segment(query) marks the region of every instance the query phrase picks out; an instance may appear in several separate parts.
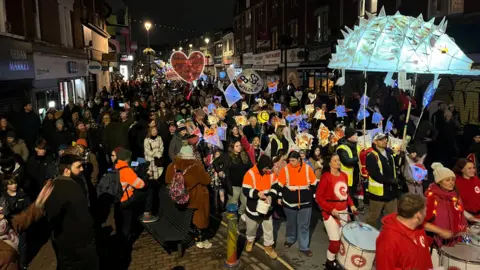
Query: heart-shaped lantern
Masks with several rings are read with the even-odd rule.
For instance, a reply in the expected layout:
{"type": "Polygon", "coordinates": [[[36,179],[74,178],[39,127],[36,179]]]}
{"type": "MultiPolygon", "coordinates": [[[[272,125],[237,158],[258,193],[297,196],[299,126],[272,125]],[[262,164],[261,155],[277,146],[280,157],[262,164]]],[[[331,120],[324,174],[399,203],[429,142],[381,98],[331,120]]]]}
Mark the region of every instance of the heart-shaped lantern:
{"type": "Polygon", "coordinates": [[[205,56],[201,52],[195,51],[188,56],[184,53],[180,51],[176,51],[171,55],[170,61],[174,70],[178,75],[181,79],[189,83],[191,83],[199,78],[202,73],[204,69],[205,63],[205,56]]]}

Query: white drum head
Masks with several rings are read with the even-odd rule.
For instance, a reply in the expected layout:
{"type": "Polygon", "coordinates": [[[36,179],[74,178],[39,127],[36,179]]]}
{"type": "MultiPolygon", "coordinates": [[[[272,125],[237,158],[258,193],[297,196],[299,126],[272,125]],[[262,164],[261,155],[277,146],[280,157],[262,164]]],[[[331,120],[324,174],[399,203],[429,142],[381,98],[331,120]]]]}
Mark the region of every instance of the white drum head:
{"type": "Polygon", "coordinates": [[[363,250],[370,251],[376,251],[376,240],[379,234],[379,231],[373,227],[365,223],[354,221],[356,222],[351,222],[345,225],[343,229],[343,235],[346,240],[352,245],[357,247],[363,250]]]}
{"type": "Polygon", "coordinates": [[[442,255],[446,256],[452,259],[456,259],[467,262],[471,262],[473,264],[480,264],[480,248],[476,246],[472,245],[467,245],[459,243],[452,247],[445,247],[447,246],[442,247],[442,255]]]}

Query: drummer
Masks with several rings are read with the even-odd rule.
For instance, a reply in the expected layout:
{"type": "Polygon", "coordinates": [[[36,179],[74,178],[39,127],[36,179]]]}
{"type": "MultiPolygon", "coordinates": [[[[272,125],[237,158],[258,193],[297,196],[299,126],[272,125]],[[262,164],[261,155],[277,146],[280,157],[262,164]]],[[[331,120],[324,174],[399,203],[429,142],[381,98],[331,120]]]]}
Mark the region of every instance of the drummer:
{"type": "Polygon", "coordinates": [[[427,212],[424,226],[426,231],[433,233],[434,245],[440,247],[443,245],[453,246],[458,242],[459,238],[453,237],[467,230],[467,221],[464,215],[464,206],[455,189],[455,179],[456,177],[453,171],[447,168],[443,167],[443,165],[435,162],[432,166],[435,183],[431,184],[425,194],[427,202],[427,212]]]}
{"type": "Polygon", "coordinates": [[[465,159],[459,159],[456,164],[454,168],[454,172],[456,173],[456,186],[461,199],[463,201],[465,209],[464,213],[467,219],[472,222],[480,222],[480,180],[477,175],[475,165],[474,163],[465,159]]]}
{"type": "Polygon", "coordinates": [[[355,213],[358,212],[348,192],[348,176],[344,173],[340,171],[341,164],[338,154],[334,153],[330,158],[328,166],[325,166],[324,169],[319,186],[316,191],[316,200],[322,210],[324,225],[329,238],[329,244],[327,252],[326,270],[332,270],[343,269],[336,259],[336,255],[340,249],[341,226],[345,225],[349,218],[347,207],[350,206],[351,211],[355,213]]]}
{"type": "Polygon", "coordinates": [[[383,227],[376,241],[376,269],[433,269],[429,246],[425,232],[422,225],[426,214],[426,209],[425,200],[422,196],[415,194],[405,194],[399,199],[397,207],[399,213],[393,213],[386,216],[382,219],[383,227]]]}

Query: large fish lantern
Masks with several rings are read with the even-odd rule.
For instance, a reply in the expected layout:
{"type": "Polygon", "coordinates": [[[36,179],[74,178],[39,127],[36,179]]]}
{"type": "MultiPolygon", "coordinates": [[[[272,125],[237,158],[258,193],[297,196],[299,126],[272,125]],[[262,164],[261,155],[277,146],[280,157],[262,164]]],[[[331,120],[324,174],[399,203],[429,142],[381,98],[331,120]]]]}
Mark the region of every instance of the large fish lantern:
{"type": "Polygon", "coordinates": [[[328,67],[334,69],[386,72],[400,72],[434,74],[480,75],[480,69],[472,69],[473,61],[465,55],[452,38],[446,34],[447,22],[444,18],[439,25],[434,25],[434,18],[429,21],[424,21],[422,15],[416,18],[402,15],[398,12],[391,16],[386,16],[383,7],[378,15],[367,14],[369,19],[360,18],[359,25],[355,25],[353,30],[346,26],[346,31],[342,30],[345,40],[337,40],[336,53],[332,54],[328,67]]]}

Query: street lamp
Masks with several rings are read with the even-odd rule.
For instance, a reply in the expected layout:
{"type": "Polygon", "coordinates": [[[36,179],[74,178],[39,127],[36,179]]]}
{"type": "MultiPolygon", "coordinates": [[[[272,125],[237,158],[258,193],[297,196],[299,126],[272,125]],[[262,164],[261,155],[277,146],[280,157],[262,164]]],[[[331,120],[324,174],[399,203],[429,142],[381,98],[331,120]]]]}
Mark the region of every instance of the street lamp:
{"type": "Polygon", "coordinates": [[[174,47],[172,50],[172,52],[175,52],[176,51],[174,47]]]}
{"type": "Polygon", "coordinates": [[[210,41],[210,39],[209,38],[205,38],[205,40],[204,40],[207,45],[207,47],[210,41]]]}
{"type": "Polygon", "coordinates": [[[189,44],[189,48],[192,49],[193,45],[194,44],[189,44]]]}
{"type": "Polygon", "coordinates": [[[184,49],[181,47],[179,47],[179,51],[182,51],[184,49]]]}
{"type": "MultiPolygon", "coordinates": [[[[144,24],[144,26],[147,32],[147,48],[150,48],[150,44],[149,31],[151,29],[152,25],[149,21],[146,21],[144,24]]],[[[149,54],[147,54],[148,60],[148,78],[150,78],[150,68],[151,64],[150,59],[151,59],[149,54]]]]}

